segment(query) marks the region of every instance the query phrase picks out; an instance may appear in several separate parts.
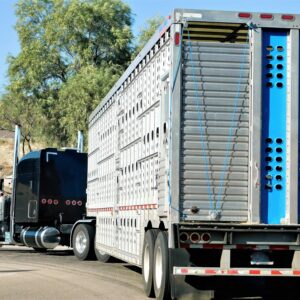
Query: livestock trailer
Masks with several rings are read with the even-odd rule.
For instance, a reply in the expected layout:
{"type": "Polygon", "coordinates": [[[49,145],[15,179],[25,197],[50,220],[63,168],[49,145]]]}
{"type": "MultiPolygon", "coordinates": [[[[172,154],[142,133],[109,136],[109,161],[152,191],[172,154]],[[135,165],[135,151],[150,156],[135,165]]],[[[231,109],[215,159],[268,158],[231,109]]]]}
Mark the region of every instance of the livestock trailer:
{"type": "Polygon", "coordinates": [[[298,154],[299,150],[299,40],[300,15],[176,9],[165,21],[91,115],[89,121],[87,208],[88,219],[77,222],[73,228],[72,239],[75,254],[83,260],[92,252],[94,238],[97,257],[105,261],[112,255],[142,268],[144,287],[147,296],[154,294],[159,299],[165,299],[170,293],[173,298],[180,293],[182,283],[196,277],[278,276],[286,279],[300,275],[299,176],[298,154]]]}

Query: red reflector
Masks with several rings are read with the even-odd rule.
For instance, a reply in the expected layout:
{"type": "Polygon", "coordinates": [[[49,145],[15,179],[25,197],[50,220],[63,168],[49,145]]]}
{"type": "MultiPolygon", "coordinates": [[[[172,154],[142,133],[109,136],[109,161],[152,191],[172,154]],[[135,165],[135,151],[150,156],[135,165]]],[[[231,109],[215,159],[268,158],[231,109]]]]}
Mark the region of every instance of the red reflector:
{"type": "Polygon", "coordinates": [[[181,39],[180,34],[179,32],[176,32],[174,36],[174,41],[176,46],[179,46],[180,44],[180,37],[181,39]]]}
{"type": "Polygon", "coordinates": [[[216,270],[212,269],[206,269],[205,272],[205,274],[216,274],[217,273],[216,270]]]}
{"type": "Polygon", "coordinates": [[[282,273],[278,270],[271,270],[271,275],[282,275],[282,273]]]}
{"type": "Polygon", "coordinates": [[[273,19],[273,15],[271,14],[260,14],[260,18],[263,19],[273,19]]]}
{"type": "Polygon", "coordinates": [[[291,21],[292,21],[296,18],[292,15],[283,15],[281,16],[282,20],[291,21]]]}
{"type": "Polygon", "coordinates": [[[182,268],[181,271],[181,273],[187,274],[188,273],[188,269],[182,268]]]}
{"type": "Polygon", "coordinates": [[[252,15],[251,13],[246,13],[242,12],[238,14],[238,17],[241,18],[245,18],[249,19],[253,16],[252,15]]]}
{"type": "Polygon", "coordinates": [[[249,274],[252,275],[260,275],[261,273],[261,271],[259,270],[249,270],[249,274]]]}
{"type": "Polygon", "coordinates": [[[279,246],[274,245],[269,247],[271,251],[272,250],[289,250],[289,246],[287,246],[281,245],[283,246],[277,245],[279,246]]]}

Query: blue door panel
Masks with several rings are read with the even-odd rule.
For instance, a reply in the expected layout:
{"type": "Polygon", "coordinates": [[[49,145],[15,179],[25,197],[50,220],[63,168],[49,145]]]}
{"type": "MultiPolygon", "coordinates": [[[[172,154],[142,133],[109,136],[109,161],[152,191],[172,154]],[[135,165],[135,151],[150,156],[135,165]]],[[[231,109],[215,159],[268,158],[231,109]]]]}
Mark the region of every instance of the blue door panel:
{"type": "Polygon", "coordinates": [[[287,91],[286,85],[287,83],[287,31],[271,31],[263,31],[262,62],[262,119],[261,180],[261,222],[267,224],[281,224],[281,219],[285,218],[286,208],[286,188],[285,184],[286,176],[286,113],[287,91]]]}

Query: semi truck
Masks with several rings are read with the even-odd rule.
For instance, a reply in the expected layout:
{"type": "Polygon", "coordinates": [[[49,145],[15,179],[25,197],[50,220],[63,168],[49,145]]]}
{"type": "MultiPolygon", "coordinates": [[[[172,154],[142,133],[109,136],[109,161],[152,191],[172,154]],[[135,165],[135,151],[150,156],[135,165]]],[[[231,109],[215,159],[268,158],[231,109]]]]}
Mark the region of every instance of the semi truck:
{"type": "Polygon", "coordinates": [[[64,245],[69,246],[70,242],[70,233],[75,222],[85,216],[87,168],[87,154],[77,149],[71,149],[59,150],[55,148],[47,148],[36,151],[31,151],[19,160],[18,156],[19,132],[18,126],[16,126],[15,149],[15,163],[13,179],[13,187],[11,197],[0,197],[0,243],[22,245],[34,248],[37,252],[43,252],[48,249],[52,249],[59,245],[64,245]]]}
{"type": "Polygon", "coordinates": [[[82,260],[87,259],[95,249],[99,260],[107,261],[111,255],[141,268],[145,294],[159,299],[176,298],[182,291],[183,284],[197,291],[199,279],[206,282],[220,278],[263,277],[290,280],[300,276],[299,174],[299,41],[300,15],[291,14],[216,11],[176,9],[164,22],[91,115],[89,120],[87,204],[87,219],[77,221],[72,230],[71,242],[76,256],[82,260]]]}

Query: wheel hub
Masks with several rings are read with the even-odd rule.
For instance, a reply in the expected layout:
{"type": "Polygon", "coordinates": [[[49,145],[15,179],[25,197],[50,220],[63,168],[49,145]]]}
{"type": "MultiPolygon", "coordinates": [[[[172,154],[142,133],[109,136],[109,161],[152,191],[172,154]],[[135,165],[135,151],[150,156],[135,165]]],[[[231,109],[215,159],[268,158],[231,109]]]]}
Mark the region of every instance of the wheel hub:
{"type": "Polygon", "coordinates": [[[87,238],[84,232],[83,231],[79,231],[77,235],[76,236],[76,242],[75,240],[76,245],[74,246],[76,246],[76,250],[81,254],[84,252],[87,246],[87,238]]]}
{"type": "Polygon", "coordinates": [[[161,288],[163,273],[162,255],[162,252],[160,247],[157,248],[155,263],[155,280],[156,286],[159,290],[161,288]]]}
{"type": "Polygon", "coordinates": [[[149,275],[150,269],[150,256],[149,247],[148,243],[145,247],[144,253],[143,268],[144,273],[143,271],[143,273],[145,282],[148,282],[149,280],[150,273],[149,275]]]}

